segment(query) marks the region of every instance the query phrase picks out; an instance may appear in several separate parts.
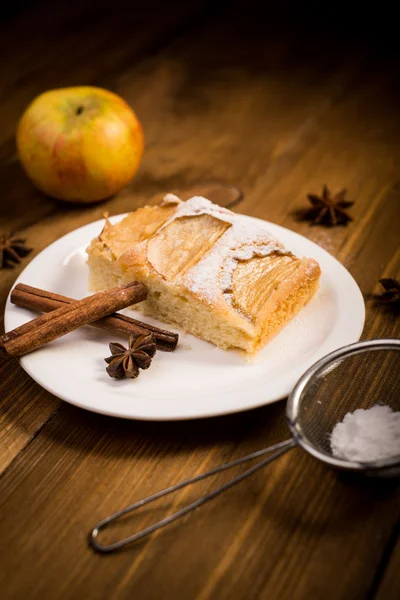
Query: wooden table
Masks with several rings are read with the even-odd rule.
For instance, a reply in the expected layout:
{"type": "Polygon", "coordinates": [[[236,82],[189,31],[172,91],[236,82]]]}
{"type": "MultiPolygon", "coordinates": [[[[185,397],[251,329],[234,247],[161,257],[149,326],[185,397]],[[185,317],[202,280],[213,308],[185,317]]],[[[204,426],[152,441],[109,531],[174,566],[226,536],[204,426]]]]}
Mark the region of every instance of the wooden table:
{"type": "MultiPolygon", "coordinates": [[[[164,192],[179,190],[186,194],[207,180],[239,185],[246,194],[239,211],[278,223],[311,238],[339,259],[351,272],[366,297],[367,316],[363,338],[399,336],[399,323],[394,314],[375,305],[370,295],[379,291],[379,278],[399,275],[399,214],[400,118],[398,110],[398,61],[389,44],[379,44],[370,36],[355,38],[347,21],[301,20],[284,6],[265,16],[249,3],[169,2],[167,8],[149,0],[139,8],[113,11],[109,2],[35,3],[26,12],[11,13],[1,27],[0,126],[1,230],[20,230],[35,251],[15,269],[0,271],[1,310],[16,276],[37,253],[62,235],[101,217],[105,209],[114,215],[154,201],[164,192]],[[17,121],[30,99],[47,88],[91,83],[117,91],[134,107],[145,129],[146,151],[139,174],[127,188],[106,203],[85,207],[60,204],[34,190],[23,174],[16,158],[14,136],[17,121]],[[326,182],[334,191],[346,186],[354,220],[349,226],[326,229],[295,220],[294,212],[307,204],[306,193],[319,193],[326,182]]],[[[98,519],[153,491],[284,438],[284,402],[225,418],[175,423],[131,422],[99,416],[66,404],[38,387],[14,360],[0,362],[1,431],[0,454],[1,598],[226,599],[396,599],[400,597],[400,491],[398,482],[341,478],[298,449],[176,525],[117,555],[100,556],[87,547],[87,531],[98,519]]],[[[141,514],[131,526],[142,527],[227,479],[224,474],[141,514]]]]}

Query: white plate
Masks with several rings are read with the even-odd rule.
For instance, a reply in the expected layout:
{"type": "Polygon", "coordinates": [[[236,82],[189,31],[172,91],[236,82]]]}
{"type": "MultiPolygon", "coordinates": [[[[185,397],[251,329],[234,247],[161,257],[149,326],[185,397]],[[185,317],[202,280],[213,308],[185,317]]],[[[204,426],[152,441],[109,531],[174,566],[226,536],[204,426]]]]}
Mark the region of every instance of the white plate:
{"type": "MultiPolygon", "coordinates": [[[[323,356],[335,349],[358,340],[362,332],[365,315],[364,302],[358,286],[345,268],[322,248],[296,233],[271,223],[267,223],[268,229],[298,256],[312,256],[319,262],[322,272],[320,288],[312,300],[257,356],[253,363],[248,363],[235,351],[224,351],[181,331],[180,342],[175,353],[157,352],[150,370],[142,371],[137,380],[112,380],[106,372],[104,358],[109,355],[108,342],[118,339],[115,335],[88,327],[72,333],[20,359],[20,363],[26,372],[45,389],[67,402],[92,411],[119,417],[150,420],[171,420],[200,418],[237,412],[274,402],[287,396],[306,369],[323,356]]],[[[99,234],[104,221],[98,221],[67,234],[41,252],[25,269],[17,281],[79,299],[89,294],[87,286],[88,273],[85,250],[92,238],[99,234]]],[[[11,304],[8,299],[5,314],[5,327],[7,332],[33,318],[35,314],[11,304]]],[[[140,314],[128,309],[125,313],[141,318],[140,314]]],[[[120,215],[111,219],[115,223],[125,215],[120,215]]]]}

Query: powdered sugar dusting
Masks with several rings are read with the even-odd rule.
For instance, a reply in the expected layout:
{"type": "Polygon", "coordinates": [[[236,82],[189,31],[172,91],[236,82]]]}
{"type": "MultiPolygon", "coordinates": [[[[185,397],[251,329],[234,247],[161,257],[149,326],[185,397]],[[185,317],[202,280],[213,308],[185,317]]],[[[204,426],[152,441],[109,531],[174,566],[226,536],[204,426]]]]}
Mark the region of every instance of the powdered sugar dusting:
{"type": "MultiPolygon", "coordinates": [[[[232,222],[232,216],[236,215],[228,210],[213,203],[204,197],[195,196],[184,202],[180,202],[176,211],[170,219],[166,221],[162,228],[159,231],[178,218],[194,216],[198,216],[202,214],[207,214],[209,215],[227,222],[232,222]]],[[[178,198],[172,194],[167,194],[164,198],[165,202],[169,197],[178,198]]]]}
{"type": "Polygon", "coordinates": [[[183,202],[182,201],[179,197],[174,194],[170,193],[169,193],[165,195],[161,204],[163,207],[163,205],[174,204],[180,204],[183,202]]]}
{"type": "Polygon", "coordinates": [[[286,250],[278,241],[262,224],[255,222],[250,222],[229,210],[214,204],[205,198],[197,196],[179,204],[175,213],[164,225],[161,229],[177,218],[196,216],[207,214],[230,224],[230,226],[206,255],[184,275],[181,281],[185,286],[209,303],[214,302],[219,293],[223,292],[226,300],[230,304],[233,273],[239,261],[247,261],[256,256],[262,257],[272,253],[288,254],[286,250]]]}
{"type": "Polygon", "coordinates": [[[342,422],[336,424],[331,435],[331,447],[333,455],[340,458],[352,461],[367,462],[386,459],[400,455],[400,412],[394,412],[389,406],[381,405],[376,405],[366,410],[358,409],[351,413],[347,413],[342,422]]]}

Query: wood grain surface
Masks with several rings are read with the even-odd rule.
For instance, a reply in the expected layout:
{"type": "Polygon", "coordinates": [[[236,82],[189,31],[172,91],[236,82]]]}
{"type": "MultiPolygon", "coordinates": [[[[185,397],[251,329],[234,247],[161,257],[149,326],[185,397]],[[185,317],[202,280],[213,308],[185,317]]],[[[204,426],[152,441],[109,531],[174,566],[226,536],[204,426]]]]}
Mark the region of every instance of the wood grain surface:
{"type": "MultiPolygon", "coordinates": [[[[1,314],[12,283],[26,264],[44,248],[64,234],[101,217],[105,210],[114,215],[159,200],[164,192],[177,191],[186,197],[201,191],[222,203],[237,196],[227,185],[241,188],[245,196],[235,210],[278,223],[315,241],[339,259],[350,271],[365,296],[367,315],[363,338],[400,337],[397,314],[373,303],[381,277],[400,277],[399,221],[400,213],[400,173],[399,56],[386,38],[378,45],[360,26],[355,35],[336,14],[337,21],[297,19],[301,11],[258,9],[255,2],[149,2],[113,8],[103,1],[61,3],[32,2],[26,10],[11,11],[0,28],[0,48],[5,59],[0,64],[0,231],[19,230],[35,250],[17,268],[0,271],[1,314]],[[121,94],[135,109],[144,129],[147,147],[139,173],[129,186],[107,202],[84,207],[58,203],[35,191],[18,166],[14,138],[17,121],[29,101],[40,92],[55,86],[96,84],[121,94]],[[332,190],[347,187],[354,221],[347,226],[328,229],[297,220],[297,211],[307,205],[306,193],[319,193],[326,182],[332,190]]],[[[34,383],[15,361],[0,360],[0,521],[2,525],[0,582],[1,598],[232,599],[391,600],[400,597],[400,488],[397,480],[363,480],[336,474],[297,449],[179,523],[116,555],[100,556],[88,548],[87,532],[100,518],[156,490],[287,437],[283,402],[229,417],[177,423],[130,422],[85,412],[60,401],[34,383]]],[[[126,521],[118,534],[140,529],[229,478],[229,472],[188,489],[126,521]]]]}

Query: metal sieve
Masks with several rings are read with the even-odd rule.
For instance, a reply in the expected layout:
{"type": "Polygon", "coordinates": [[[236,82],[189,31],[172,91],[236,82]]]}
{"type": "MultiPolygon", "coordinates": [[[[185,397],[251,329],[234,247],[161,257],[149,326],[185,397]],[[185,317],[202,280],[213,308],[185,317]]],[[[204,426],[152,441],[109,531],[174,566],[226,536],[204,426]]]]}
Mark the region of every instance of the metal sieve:
{"type": "Polygon", "coordinates": [[[330,436],[335,425],[342,420],[346,414],[360,408],[367,409],[378,404],[388,405],[395,412],[400,411],[400,340],[390,339],[381,339],[360,342],[342,348],[331,353],[314,364],[299,380],[289,397],[286,407],[286,417],[292,438],[214,468],[202,474],[179,483],[138,501],[102,520],[90,531],[89,542],[95,550],[104,553],[115,551],[160,529],[217,496],[298,445],[311,455],[332,467],[376,477],[391,477],[400,475],[400,446],[396,454],[384,460],[369,462],[353,462],[333,456],[330,445],[330,436]],[[99,532],[118,519],[158,499],[218,473],[267,454],[269,456],[225,484],[154,524],[121,540],[108,544],[98,543],[99,532]]]}

